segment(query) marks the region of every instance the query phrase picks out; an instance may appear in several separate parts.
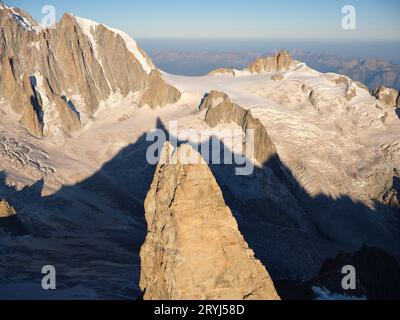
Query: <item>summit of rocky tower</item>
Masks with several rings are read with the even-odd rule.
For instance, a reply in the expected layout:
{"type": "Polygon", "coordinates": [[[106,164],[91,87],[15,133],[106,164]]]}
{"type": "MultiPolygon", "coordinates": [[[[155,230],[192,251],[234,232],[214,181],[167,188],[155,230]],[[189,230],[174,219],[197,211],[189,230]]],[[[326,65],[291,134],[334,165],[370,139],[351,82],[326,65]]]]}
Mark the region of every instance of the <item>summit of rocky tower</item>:
{"type": "Polygon", "coordinates": [[[251,73],[274,72],[288,71],[289,70],[296,65],[296,62],[293,60],[291,55],[284,49],[280,53],[276,53],[275,55],[267,57],[263,57],[256,59],[256,61],[249,66],[248,69],[251,73]]]}
{"type": "Polygon", "coordinates": [[[137,98],[138,106],[161,107],[179,100],[180,92],[165,82],[151,60],[132,38],[123,32],[71,14],[65,14],[53,28],[42,28],[24,11],[2,5],[0,12],[0,28],[2,35],[0,42],[2,49],[0,53],[0,98],[9,103],[14,111],[21,115],[21,123],[33,136],[40,137],[74,132],[82,126],[82,118],[93,118],[101,103],[130,96],[137,98]]]}
{"type": "Polygon", "coordinates": [[[269,274],[261,262],[254,257],[254,253],[249,247],[238,229],[238,225],[229,208],[225,203],[222,193],[211,171],[200,155],[187,144],[173,151],[170,144],[166,143],[161,155],[162,161],[157,167],[153,182],[145,202],[146,218],[148,225],[148,232],[146,240],[141,250],[141,273],[140,286],[144,293],[144,299],[153,300],[188,299],[228,300],[259,299],[278,300],[279,298],[269,274]],[[182,159],[191,159],[190,163],[182,159]]]}
{"type": "MultiPolygon", "coordinates": [[[[288,71],[301,64],[292,58],[291,54],[284,49],[280,50],[282,51],[271,56],[260,57],[258,58],[246,68],[241,70],[236,70],[232,68],[221,68],[210,72],[209,75],[228,75],[235,76],[244,72],[253,74],[266,73],[278,73],[288,71]]],[[[279,76],[274,76],[274,80],[279,80],[279,76]]]]}

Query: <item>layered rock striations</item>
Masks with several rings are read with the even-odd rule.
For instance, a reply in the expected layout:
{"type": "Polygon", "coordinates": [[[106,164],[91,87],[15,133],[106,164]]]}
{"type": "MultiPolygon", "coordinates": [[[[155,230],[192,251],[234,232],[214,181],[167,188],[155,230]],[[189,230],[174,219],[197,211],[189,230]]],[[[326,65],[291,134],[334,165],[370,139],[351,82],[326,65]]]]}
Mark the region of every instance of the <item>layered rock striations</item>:
{"type": "Polygon", "coordinates": [[[162,161],[157,167],[153,182],[145,202],[146,218],[148,225],[148,234],[141,251],[141,273],[140,286],[144,293],[144,300],[192,299],[224,300],[261,299],[279,300],[279,296],[267,271],[251,250],[238,229],[238,225],[230,210],[225,203],[220,189],[208,166],[203,162],[201,156],[186,144],[172,152],[172,145],[166,144],[163,149],[161,160],[172,154],[170,161],[162,161]],[[184,160],[190,158],[190,163],[184,160]]]}
{"type": "Polygon", "coordinates": [[[0,5],[1,50],[0,55],[0,97],[8,102],[16,113],[21,114],[21,124],[34,136],[41,137],[59,133],[72,133],[80,128],[82,115],[93,117],[101,104],[111,98],[123,98],[129,95],[137,96],[139,106],[159,107],[179,100],[180,92],[165,82],[151,60],[136,43],[133,39],[121,31],[66,13],[53,28],[42,28],[26,13],[18,9],[0,5]]]}
{"type": "Polygon", "coordinates": [[[245,133],[248,130],[253,130],[254,134],[254,152],[255,159],[261,164],[265,163],[274,156],[277,155],[276,149],[264,126],[259,119],[253,117],[250,111],[232,102],[230,98],[225,93],[217,91],[212,91],[204,99],[200,107],[201,110],[207,110],[205,117],[205,121],[210,127],[214,128],[220,124],[233,122],[240,126],[245,133]]]}

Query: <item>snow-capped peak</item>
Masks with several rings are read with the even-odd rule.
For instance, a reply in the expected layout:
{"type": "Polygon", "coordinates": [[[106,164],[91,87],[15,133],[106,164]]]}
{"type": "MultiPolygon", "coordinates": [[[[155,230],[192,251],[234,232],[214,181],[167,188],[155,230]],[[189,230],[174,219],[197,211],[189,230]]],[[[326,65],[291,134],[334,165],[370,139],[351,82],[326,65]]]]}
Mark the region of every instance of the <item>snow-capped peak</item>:
{"type": "Polygon", "coordinates": [[[80,27],[83,33],[87,36],[91,43],[95,57],[99,62],[101,65],[100,57],[99,59],[97,48],[97,43],[95,37],[95,32],[98,25],[99,24],[95,22],[90,20],[75,16],[74,14],[71,14],[75,19],[80,27]]]}
{"type": "MultiPolygon", "coordinates": [[[[111,28],[103,24],[101,24],[105,27],[116,34],[118,34],[125,42],[126,47],[134,56],[139,62],[147,74],[152,73],[150,72],[156,68],[146,57],[141,51],[138,46],[135,40],[130,37],[129,35],[122,31],[114,28],[111,28]]],[[[96,29],[100,24],[96,22],[91,20],[78,17],[72,14],[72,15],[76,20],[84,33],[90,40],[92,44],[93,49],[97,58],[96,44],[96,40],[94,36],[94,33],[96,29]]]]}
{"type": "Polygon", "coordinates": [[[3,10],[7,9],[11,11],[10,17],[11,17],[17,21],[25,30],[36,33],[36,34],[40,32],[43,28],[39,25],[33,25],[31,21],[20,13],[16,11],[13,7],[10,7],[5,4],[0,2],[0,9],[3,10]]]}
{"type": "Polygon", "coordinates": [[[11,8],[9,7],[4,3],[1,1],[0,2],[0,10],[9,9],[11,8]]]}
{"type": "Polygon", "coordinates": [[[122,31],[114,28],[109,28],[109,29],[122,37],[122,38],[125,42],[127,48],[135,57],[141,64],[143,68],[147,74],[150,74],[153,69],[155,69],[155,67],[142,53],[138,46],[136,41],[129,36],[129,35],[122,31]]]}

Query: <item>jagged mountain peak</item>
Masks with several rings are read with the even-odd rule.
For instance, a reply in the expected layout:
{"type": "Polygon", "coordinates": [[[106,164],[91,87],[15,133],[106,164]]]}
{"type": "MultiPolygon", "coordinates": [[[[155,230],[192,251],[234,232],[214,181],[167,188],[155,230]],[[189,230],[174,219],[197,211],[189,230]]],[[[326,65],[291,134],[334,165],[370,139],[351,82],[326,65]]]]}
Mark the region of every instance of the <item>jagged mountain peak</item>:
{"type": "Polygon", "coordinates": [[[2,2],[0,2],[0,10],[3,11],[7,12],[10,18],[11,18],[19,24],[25,30],[32,32],[36,34],[40,33],[43,29],[43,26],[42,26],[38,23],[26,12],[20,9],[15,7],[11,7],[2,2]]]}
{"type": "MultiPolygon", "coordinates": [[[[39,34],[35,28],[39,25],[23,13],[18,19],[4,19],[5,15],[0,13],[0,28],[3,33],[1,44],[4,49],[0,55],[1,62],[0,77],[5,80],[0,83],[0,97],[10,104],[14,111],[21,115],[21,124],[35,137],[61,136],[75,132],[84,125],[83,120],[93,118],[100,106],[110,100],[117,101],[129,96],[134,97],[139,106],[148,106],[152,108],[162,107],[169,103],[179,100],[180,92],[165,82],[149,57],[130,36],[125,33],[90,20],[78,17],[72,14],[65,14],[53,28],[49,28],[39,34]]],[[[2,7],[12,15],[17,10],[7,7],[2,7]]]]}
{"type": "Polygon", "coordinates": [[[72,13],[65,13],[62,20],[76,22],[84,33],[90,40],[95,50],[97,46],[97,39],[96,35],[100,26],[104,32],[105,29],[111,31],[115,34],[115,37],[121,37],[125,43],[126,47],[134,56],[140,63],[148,75],[157,68],[156,67],[147,54],[140,48],[135,40],[130,36],[126,33],[121,30],[107,26],[107,25],[96,22],[96,21],[80,17],[72,13]]]}
{"type": "Polygon", "coordinates": [[[257,58],[256,60],[247,67],[241,70],[237,70],[233,68],[221,68],[210,72],[209,75],[228,74],[233,76],[245,74],[256,74],[265,73],[276,72],[276,73],[289,71],[304,65],[304,63],[299,62],[293,59],[290,53],[287,52],[286,49],[282,49],[281,51],[271,56],[266,56],[257,58]]]}
{"type": "Polygon", "coordinates": [[[275,54],[275,55],[267,57],[263,57],[259,58],[247,68],[251,73],[271,72],[274,71],[278,72],[283,71],[287,71],[299,64],[294,60],[293,60],[291,55],[284,49],[282,49],[281,52],[275,54]]]}

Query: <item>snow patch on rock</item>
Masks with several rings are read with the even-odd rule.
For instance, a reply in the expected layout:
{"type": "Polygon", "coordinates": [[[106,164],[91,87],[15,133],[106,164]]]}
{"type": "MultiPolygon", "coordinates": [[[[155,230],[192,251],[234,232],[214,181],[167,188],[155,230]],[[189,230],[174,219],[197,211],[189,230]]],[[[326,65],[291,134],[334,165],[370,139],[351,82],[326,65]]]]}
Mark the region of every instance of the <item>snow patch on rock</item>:
{"type": "Polygon", "coordinates": [[[95,34],[98,23],[95,22],[88,19],[81,18],[74,15],[73,15],[80,27],[83,33],[87,36],[91,43],[95,57],[101,65],[101,60],[99,57],[97,49],[97,43],[95,38],[95,34]]]}
{"type": "Polygon", "coordinates": [[[43,132],[45,136],[54,136],[61,137],[63,136],[62,131],[60,125],[60,115],[56,106],[51,100],[48,95],[46,91],[44,81],[45,81],[43,76],[39,74],[35,74],[35,75],[31,77],[31,81],[38,96],[41,100],[43,128],[43,132]]]}
{"type": "MultiPolygon", "coordinates": [[[[147,74],[150,74],[155,67],[145,56],[138,47],[137,42],[124,32],[115,28],[111,28],[103,24],[103,26],[121,37],[125,42],[126,47],[134,56],[140,63],[147,74]]],[[[99,25],[98,23],[91,20],[78,17],[73,15],[84,33],[89,39],[92,45],[94,53],[96,58],[101,65],[101,61],[98,55],[96,44],[96,40],[94,34],[96,29],[99,25]]]]}
{"type": "Polygon", "coordinates": [[[16,20],[25,30],[36,33],[37,34],[42,31],[42,27],[38,25],[34,26],[29,19],[25,17],[16,11],[15,11],[13,7],[9,7],[3,4],[0,4],[1,10],[8,9],[11,11],[10,17],[16,20]]]}

